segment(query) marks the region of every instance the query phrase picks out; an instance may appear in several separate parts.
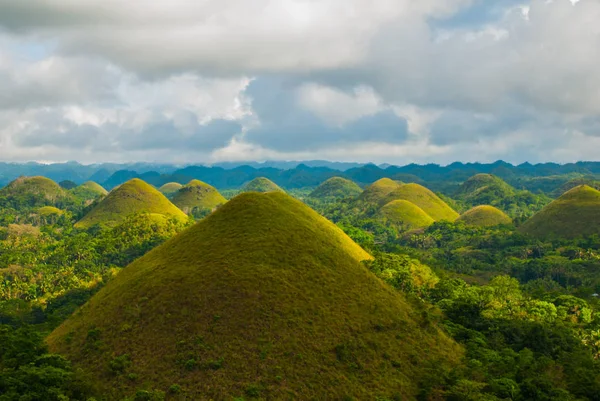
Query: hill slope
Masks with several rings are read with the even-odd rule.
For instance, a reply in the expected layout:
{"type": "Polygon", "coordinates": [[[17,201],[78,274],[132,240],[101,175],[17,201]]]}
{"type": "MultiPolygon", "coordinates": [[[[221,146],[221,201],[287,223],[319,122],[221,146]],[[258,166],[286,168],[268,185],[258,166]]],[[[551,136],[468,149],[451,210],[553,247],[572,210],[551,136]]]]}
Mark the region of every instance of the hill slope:
{"type": "Polygon", "coordinates": [[[467,211],[460,216],[456,221],[461,221],[468,225],[483,227],[490,226],[494,226],[502,224],[509,224],[513,221],[504,212],[492,206],[486,205],[479,205],[467,211]]]}
{"type": "Polygon", "coordinates": [[[585,236],[595,234],[600,234],[600,191],[592,188],[586,185],[581,185],[570,190],[551,203],[524,223],[520,228],[521,232],[526,233],[539,238],[574,238],[580,236],[585,236]]]}
{"type": "Polygon", "coordinates": [[[388,178],[381,178],[365,188],[365,189],[360,195],[357,200],[370,203],[378,203],[387,195],[394,190],[400,187],[402,183],[392,180],[388,178]]]}
{"type": "Polygon", "coordinates": [[[226,199],[214,187],[199,180],[192,180],[178,191],[172,198],[172,202],[178,207],[186,213],[191,213],[194,208],[203,209],[213,209],[218,206],[225,203],[226,199]]]}
{"type": "Polygon", "coordinates": [[[39,176],[31,177],[19,177],[0,190],[0,197],[4,197],[12,203],[19,203],[24,200],[27,204],[43,205],[53,205],[57,202],[65,199],[69,197],[68,193],[64,190],[55,182],[45,177],[39,176]]]}
{"type": "Polygon", "coordinates": [[[74,226],[78,228],[87,228],[97,224],[113,226],[124,220],[128,216],[137,213],[153,213],[173,216],[178,218],[187,219],[186,215],[174,205],[163,195],[150,185],[139,179],[132,179],[112,191],[74,226]]]}
{"type": "Polygon", "coordinates": [[[184,186],[182,184],[175,182],[170,182],[163,185],[159,188],[158,189],[161,193],[169,198],[171,197],[184,186]]]}
{"type": "Polygon", "coordinates": [[[378,215],[390,223],[398,227],[403,231],[407,231],[419,228],[427,227],[433,223],[434,219],[432,218],[420,208],[409,201],[403,200],[395,200],[385,205],[379,210],[378,215]]]}
{"type": "Polygon", "coordinates": [[[380,203],[381,206],[395,200],[406,200],[414,204],[419,207],[432,218],[436,221],[443,220],[454,221],[459,217],[458,213],[449,206],[441,199],[430,190],[418,184],[413,183],[403,185],[387,194],[380,203]]]}
{"type": "Polygon", "coordinates": [[[282,193],[272,192],[267,194],[249,193],[241,194],[195,225],[131,264],[47,338],[51,350],[65,354],[78,366],[91,373],[110,400],[134,393],[140,382],[165,392],[174,383],[181,385],[181,394],[185,399],[230,400],[238,397],[268,399],[348,399],[373,400],[377,397],[414,399],[427,365],[460,358],[461,350],[431,323],[424,324],[421,311],[416,311],[399,293],[379,280],[359,262],[370,256],[333,224],[302,203],[282,193]],[[123,372],[137,374],[137,383],[110,372],[107,367],[118,357],[131,363],[123,372]]]}
{"type": "Polygon", "coordinates": [[[490,204],[494,201],[515,195],[516,191],[514,188],[500,178],[490,174],[476,174],[462,184],[455,195],[457,199],[463,200],[469,204],[474,205],[481,205],[490,204]]]}
{"type": "Polygon", "coordinates": [[[322,183],[313,191],[309,195],[310,198],[320,199],[333,198],[342,198],[355,197],[361,194],[362,190],[357,184],[350,180],[340,177],[332,177],[322,183]]]}
{"type": "Polygon", "coordinates": [[[285,191],[272,181],[264,177],[257,177],[251,181],[246,184],[242,189],[243,192],[259,192],[263,193],[270,192],[274,191],[285,192],[285,191]]]}
{"type": "Polygon", "coordinates": [[[71,190],[72,194],[80,199],[85,200],[93,200],[100,197],[108,195],[108,191],[100,185],[92,181],[88,181],[71,190]]]}

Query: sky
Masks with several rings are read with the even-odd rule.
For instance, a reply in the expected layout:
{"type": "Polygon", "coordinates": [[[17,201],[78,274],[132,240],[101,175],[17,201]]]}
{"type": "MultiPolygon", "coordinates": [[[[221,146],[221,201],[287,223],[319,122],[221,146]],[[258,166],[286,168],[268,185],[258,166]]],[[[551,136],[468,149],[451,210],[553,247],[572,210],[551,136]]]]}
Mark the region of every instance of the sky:
{"type": "Polygon", "coordinates": [[[402,164],[413,163],[489,162],[501,159],[513,163],[529,162],[598,160],[600,133],[600,0],[184,0],[30,0],[26,1],[0,0],[0,161],[38,161],[202,163],[275,160],[324,160],[402,164]]]}

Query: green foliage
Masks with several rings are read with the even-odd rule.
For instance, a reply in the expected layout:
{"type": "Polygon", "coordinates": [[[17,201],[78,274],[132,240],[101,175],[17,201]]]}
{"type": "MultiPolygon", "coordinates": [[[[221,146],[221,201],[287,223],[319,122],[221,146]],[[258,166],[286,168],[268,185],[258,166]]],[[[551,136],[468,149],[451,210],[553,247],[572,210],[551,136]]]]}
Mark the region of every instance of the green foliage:
{"type": "Polygon", "coordinates": [[[406,293],[422,295],[430,289],[434,287],[439,280],[429,267],[405,255],[377,253],[375,259],[363,261],[367,268],[375,274],[393,287],[406,293]]]}
{"type": "Polygon", "coordinates": [[[13,181],[0,190],[0,208],[10,208],[18,210],[37,208],[44,206],[55,206],[59,208],[64,208],[73,204],[75,202],[68,193],[56,183],[48,178],[36,176],[37,177],[21,177],[13,181]]]}
{"type": "Polygon", "coordinates": [[[462,214],[456,221],[463,222],[467,225],[482,227],[495,226],[503,224],[511,224],[512,220],[502,211],[492,206],[486,205],[481,205],[473,208],[462,214]]]}

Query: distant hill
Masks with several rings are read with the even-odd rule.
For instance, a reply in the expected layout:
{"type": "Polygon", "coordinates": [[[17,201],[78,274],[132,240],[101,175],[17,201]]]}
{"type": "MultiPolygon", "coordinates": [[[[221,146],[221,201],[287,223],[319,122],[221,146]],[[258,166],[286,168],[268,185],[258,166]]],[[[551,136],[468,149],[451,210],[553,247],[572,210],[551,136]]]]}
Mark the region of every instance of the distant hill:
{"type": "Polygon", "coordinates": [[[430,321],[425,322],[425,312],[405,300],[402,294],[385,284],[359,262],[371,257],[333,224],[302,203],[281,192],[259,193],[242,193],[195,225],[129,265],[47,338],[51,351],[63,354],[90,375],[108,399],[122,399],[135,393],[142,382],[150,389],[166,391],[176,383],[187,399],[232,400],[236,398],[273,400],[416,399],[419,387],[433,364],[451,367],[461,359],[462,350],[430,321]],[[136,380],[126,379],[132,373],[136,380]]]}
{"type": "Polygon", "coordinates": [[[513,222],[510,217],[500,210],[492,206],[486,205],[479,205],[467,211],[460,216],[456,221],[461,221],[468,225],[481,227],[494,226],[502,224],[509,224],[513,222]]]}
{"type": "Polygon", "coordinates": [[[78,228],[87,228],[97,224],[109,226],[114,226],[132,214],[145,212],[166,215],[176,217],[183,219],[187,219],[186,215],[174,205],[163,195],[150,185],[139,179],[132,179],[112,191],[74,226],[78,228]]]}
{"type": "Polygon", "coordinates": [[[579,236],[586,236],[594,234],[600,234],[600,191],[592,188],[586,185],[581,185],[570,190],[548,205],[543,209],[528,220],[519,228],[521,232],[540,238],[575,238],[579,236]]]}
{"type": "Polygon", "coordinates": [[[500,178],[490,174],[478,174],[471,177],[460,186],[455,196],[457,198],[463,200],[472,205],[483,205],[492,203],[493,201],[515,195],[516,190],[500,178]]]}
{"type": "Polygon", "coordinates": [[[93,200],[108,194],[108,191],[94,181],[88,181],[75,188],[71,189],[71,193],[76,197],[83,200],[93,200]]]}
{"type": "Polygon", "coordinates": [[[173,195],[172,202],[183,211],[188,214],[191,213],[194,208],[203,209],[213,209],[220,205],[224,204],[227,200],[212,186],[198,180],[192,180],[173,195]]]}
{"type": "Polygon", "coordinates": [[[380,203],[389,193],[398,188],[403,184],[388,178],[381,178],[365,188],[358,198],[359,201],[370,203],[380,203]]]}
{"type": "Polygon", "coordinates": [[[7,206],[19,208],[25,206],[54,206],[69,199],[69,194],[55,182],[45,177],[37,176],[32,177],[21,177],[16,179],[0,190],[0,198],[4,198],[0,203],[4,203],[7,206]]]}
{"type": "Polygon", "coordinates": [[[309,194],[309,198],[321,199],[334,198],[339,199],[352,197],[356,197],[362,193],[362,189],[355,183],[347,179],[340,177],[332,177],[322,183],[313,191],[309,194]]]}
{"type": "Polygon", "coordinates": [[[406,200],[414,204],[419,207],[432,218],[436,221],[444,220],[455,221],[460,215],[430,190],[418,184],[413,183],[403,185],[387,194],[379,203],[382,206],[396,200],[406,200]]]}
{"type": "Polygon", "coordinates": [[[171,197],[178,191],[183,187],[183,185],[177,182],[170,182],[163,185],[159,188],[158,189],[161,193],[169,198],[171,197]]]}
{"type": "Polygon", "coordinates": [[[592,178],[583,177],[579,178],[572,179],[561,185],[561,186],[551,193],[552,196],[556,198],[560,197],[561,195],[578,186],[582,185],[586,185],[591,187],[597,190],[600,190],[600,180],[596,180],[592,178]]]}
{"type": "Polygon", "coordinates": [[[260,192],[262,193],[276,191],[283,192],[285,191],[276,184],[270,180],[264,177],[257,177],[243,186],[242,191],[245,192],[260,192]]]}
{"type": "Polygon", "coordinates": [[[403,231],[409,231],[415,229],[427,227],[433,223],[434,219],[431,217],[419,207],[412,203],[406,200],[395,200],[386,204],[379,210],[378,215],[381,218],[397,227],[403,231]]]}

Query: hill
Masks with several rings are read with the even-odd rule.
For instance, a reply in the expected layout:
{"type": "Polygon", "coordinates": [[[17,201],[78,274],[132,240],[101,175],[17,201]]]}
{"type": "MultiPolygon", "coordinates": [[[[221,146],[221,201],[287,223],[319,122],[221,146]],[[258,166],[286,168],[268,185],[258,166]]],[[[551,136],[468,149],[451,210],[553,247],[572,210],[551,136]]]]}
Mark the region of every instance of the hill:
{"type": "Polygon", "coordinates": [[[461,221],[468,225],[483,227],[490,226],[494,226],[502,224],[509,224],[513,222],[510,217],[500,210],[492,206],[486,205],[479,205],[467,211],[460,216],[456,221],[461,221]]]}
{"type": "Polygon", "coordinates": [[[400,187],[403,184],[388,178],[381,178],[365,188],[365,189],[359,196],[357,200],[370,203],[379,203],[387,195],[394,190],[400,187]]]}
{"type": "Polygon", "coordinates": [[[173,216],[178,218],[187,219],[186,215],[157,190],[153,187],[139,179],[132,179],[113,190],[74,226],[85,229],[96,224],[113,226],[124,220],[128,216],[137,213],[153,213],[173,216]]]}
{"type": "Polygon", "coordinates": [[[71,193],[78,198],[84,200],[93,200],[108,194],[108,191],[100,185],[92,181],[88,181],[75,188],[71,189],[71,193]]]}
{"type": "Polygon", "coordinates": [[[434,219],[432,218],[420,208],[409,201],[403,200],[395,200],[385,205],[379,210],[378,215],[381,218],[397,227],[402,231],[407,231],[415,229],[427,227],[433,223],[434,219]]]}
{"type": "Polygon", "coordinates": [[[570,190],[548,205],[529,219],[519,228],[521,232],[540,238],[575,238],[579,236],[586,236],[594,234],[600,234],[600,191],[585,185],[581,185],[570,190]]]}
{"type": "Polygon", "coordinates": [[[31,177],[20,177],[12,181],[5,187],[0,190],[0,196],[6,199],[9,205],[20,207],[21,205],[32,206],[54,205],[63,200],[65,200],[69,197],[68,193],[64,190],[55,182],[48,178],[40,176],[35,176],[31,177]]]}
{"type": "Polygon", "coordinates": [[[198,208],[199,210],[208,209],[212,210],[218,206],[223,204],[227,201],[214,187],[198,180],[192,180],[178,191],[172,198],[172,202],[178,207],[186,213],[191,213],[194,208],[198,208]]]}
{"type": "Polygon", "coordinates": [[[489,204],[496,200],[516,195],[516,190],[511,186],[500,178],[490,174],[476,174],[464,182],[458,189],[455,195],[456,198],[463,200],[472,205],[489,204]]]}
{"type": "Polygon", "coordinates": [[[573,188],[582,185],[586,185],[600,191],[600,182],[592,178],[581,177],[579,178],[571,179],[563,184],[558,188],[550,193],[553,197],[557,198],[573,188]]]}
{"type": "Polygon", "coordinates": [[[313,191],[309,195],[310,198],[320,199],[333,198],[338,198],[338,199],[351,197],[355,197],[361,194],[362,190],[356,183],[347,179],[340,177],[332,177],[322,183],[313,191]]]}
{"type": "Polygon", "coordinates": [[[159,188],[158,189],[161,193],[169,198],[172,196],[183,187],[183,185],[179,183],[175,182],[170,182],[163,185],[159,188]]]}
{"type": "Polygon", "coordinates": [[[251,181],[246,184],[242,189],[243,192],[259,192],[263,193],[270,192],[274,191],[285,192],[285,191],[272,181],[264,177],[257,177],[251,181]]]}
{"type": "Polygon", "coordinates": [[[459,217],[458,213],[449,206],[446,203],[430,190],[418,184],[413,183],[403,185],[387,194],[379,204],[382,206],[394,200],[406,200],[414,204],[420,208],[432,218],[436,221],[444,220],[453,221],[459,217]]]}
{"type": "Polygon", "coordinates": [[[147,388],[165,391],[176,383],[183,398],[224,400],[241,399],[349,399],[372,400],[379,398],[416,399],[417,387],[432,364],[440,365],[460,358],[461,350],[432,323],[423,321],[425,312],[409,304],[400,293],[385,284],[359,262],[371,257],[333,224],[302,203],[280,192],[241,194],[195,225],[129,265],[47,338],[50,349],[65,355],[78,367],[91,374],[108,399],[120,399],[135,392],[144,382],[147,388]],[[126,379],[134,374],[135,381],[126,379]]]}

